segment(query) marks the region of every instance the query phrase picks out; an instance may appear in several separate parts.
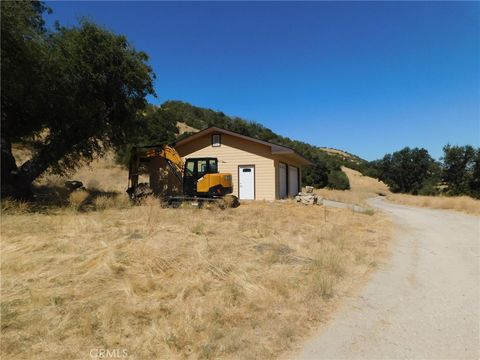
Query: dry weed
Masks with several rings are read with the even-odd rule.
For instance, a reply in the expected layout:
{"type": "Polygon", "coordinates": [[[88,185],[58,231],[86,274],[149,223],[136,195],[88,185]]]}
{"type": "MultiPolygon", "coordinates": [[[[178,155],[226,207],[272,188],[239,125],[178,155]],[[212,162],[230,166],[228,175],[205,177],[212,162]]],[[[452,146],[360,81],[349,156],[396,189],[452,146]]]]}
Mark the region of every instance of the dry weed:
{"type": "Polygon", "coordinates": [[[90,358],[89,351],[94,348],[127,349],[130,359],[189,358],[272,358],[292,348],[298,340],[325,320],[336,302],[359,283],[384,256],[388,235],[388,222],[380,213],[365,217],[343,209],[328,209],[327,217],[323,217],[324,208],[299,206],[293,202],[244,204],[235,209],[173,209],[160,207],[157,199],[147,199],[142,205],[120,209],[108,199],[102,198],[94,203],[106,211],[86,212],[56,211],[54,217],[47,213],[5,213],[2,220],[2,276],[1,281],[2,341],[1,358],[32,359],[90,358]]]}
{"type": "Polygon", "coordinates": [[[31,209],[31,204],[28,202],[20,200],[10,199],[6,198],[8,199],[2,199],[1,202],[1,211],[2,215],[10,214],[14,214],[18,215],[28,213],[31,209]]]}
{"type": "Polygon", "coordinates": [[[320,189],[315,189],[315,193],[328,200],[336,201],[350,204],[363,205],[365,200],[369,197],[372,197],[368,194],[358,193],[351,190],[336,190],[324,188],[320,189]]]}
{"type": "Polygon", "coordinates": [[[86,188],[90,190],[98,190],[101,186],[100,187],[100,182],[95,178],[90,178],[92,179],[88,179],[88,181],[86,185],[86,188]]]}
{"type": "Polygon", "coordinates": [[[78,190],[73,192],[69,195],[69,203],[72,208],[77,210],[83,205],[85,201],[89,196],[90,195],[88,191],[82,190],[78,190]]]}
{"type": "Polygon", "coordinates": [[[131,206],[131,202],[129,198],[126,194],[116,194],[112,196],[102,195],[97,197],[93,200],[95,209],[97,210],[118,209],[123,209],[127,208],[131,206]]]}
{"type": "Polygon", "coordinates": [[[480,215],[480,201],[467,196],[418,196],[403,194],[389,194],[386,198],[392,201],[398,203],[411,206],[428,207],[428,208],[452,210],[464,212],[471,214],[480,215]]]}

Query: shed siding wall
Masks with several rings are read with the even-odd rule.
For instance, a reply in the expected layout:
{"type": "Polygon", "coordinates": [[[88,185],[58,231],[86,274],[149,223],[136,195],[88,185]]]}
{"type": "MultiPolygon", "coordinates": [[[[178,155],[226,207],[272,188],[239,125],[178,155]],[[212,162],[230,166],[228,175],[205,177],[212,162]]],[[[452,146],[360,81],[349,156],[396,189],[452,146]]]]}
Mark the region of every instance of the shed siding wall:
{"type": "Polygon", "coordinates": [[[176,149],[183,158],[194,157],[216,157],[219,161],[219,172],[231,173],[233,178],[233,194],[238,196],[238,165],[255,165],[255,200],[274,200],[278,197],[277,175],[278,171],[274,161],[275,156],[271,154],[271,149],[267,146],[225,134],[221,134],[221,145],[218,147],[212,147],[211,140],[211,134],[207,135],[189,143],[176,147],[176,149]]]}

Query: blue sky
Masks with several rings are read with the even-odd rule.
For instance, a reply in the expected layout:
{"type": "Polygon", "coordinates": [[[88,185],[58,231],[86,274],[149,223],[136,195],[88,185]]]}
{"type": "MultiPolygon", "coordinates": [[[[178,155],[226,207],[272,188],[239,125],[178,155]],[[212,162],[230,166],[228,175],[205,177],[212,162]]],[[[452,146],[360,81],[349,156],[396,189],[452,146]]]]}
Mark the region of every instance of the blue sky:
{"type": "Polygon", "coordinates": [[[86,17],[117,33],[126,35],[136,48],[149,54],[151,64],[157,77],[155,86],[158,97],[149,101],[159,104],[167,100],[178,99],[261,123],[280,134],[317,145],[339,148],[371,160],[407,146],[426,147],[435,158],[440,157],[445,143],[480,145],[480,2],[301,2],[199,2],[191,3],[133,2],[47,2],[54,12],[47,16],[49,24],[58,19],[62,25],[76,25],[79,18],[86,17]]]}

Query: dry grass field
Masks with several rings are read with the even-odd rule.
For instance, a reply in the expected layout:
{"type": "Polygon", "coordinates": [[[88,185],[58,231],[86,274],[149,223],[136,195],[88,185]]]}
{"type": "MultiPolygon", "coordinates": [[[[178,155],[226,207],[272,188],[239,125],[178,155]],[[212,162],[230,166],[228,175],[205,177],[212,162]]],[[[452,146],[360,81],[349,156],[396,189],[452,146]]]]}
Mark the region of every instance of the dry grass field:
{"type": "Polygon", "coordinates": [[[465,196],[416,196],[404,194],[388,194],[387,199],[400,204],[412,206],[426,207],[436,209],[454,210],[476,215],[480,215],[480,200],[465,196]]]}
{"type": "Polygon", "coordinates": [[[182,134],[186,132],[190,132],[195,133],[193,132],[198,132],[199,130],[188,125],[182,122],[178,122],[176,125],[179,130],[179,134],[182,134]]]}
{"type": "Polygon", "coordinates": [[[87,358],[92,348],[127,349],[131,359],[190,358],[271,358],[289,349],[311,329],[325,321],[334,305],[375,267],[386,252],[388,222],[381,214],[364,215],[345,210],[302,206],[292,203],[254,203],[227,210],[165,209],[152,202],[131,208],[126,201],[115,199],[110,202],[100,203],[99,210],[78,213],[74,206],[41,213],[29,212],[28,206],[11,206],[4,211],[2,219],[2,357],[20,359],[45,358],[54,359],[87,358]]]}
{"type": "MultiPolygon", "coordinates": [[[[347,210],[302,205],[292,202],[264,202],[246,203],[235,209],[162,208],[157,201],[150,199],[140,206],[131,206],[124,192],[126,172],[105,160],[83,169],[72,177],[100,190],[92,200],[92,192],[82,191],[72,193],[65,205],[38,208],[27,203],[2,202],[1,281],[1,357],[7,359],[87,359],[95,349],[126,351],[129,359],[220,358],[268,359],[292,349],[314,328],[321,326],[344,296],[354,291],[387,254],[390,223],[381,213],[366,215],[347,210]]],[[[63,181],[46,177],[45,184],[63,181]]]]}
{"type": "Polygon", "coordinates": [[[366,206],[366,199],[377,196],[381,194],[387,195],[389,192],[388,186],[379,180],[366,176],[355,170],[346,167],[342,167],[342,171],[346,173],[350,183],[351,189],[346,191],[326,189],[317,189],[314,191],[325,199],[363,206],[366,206]]]}

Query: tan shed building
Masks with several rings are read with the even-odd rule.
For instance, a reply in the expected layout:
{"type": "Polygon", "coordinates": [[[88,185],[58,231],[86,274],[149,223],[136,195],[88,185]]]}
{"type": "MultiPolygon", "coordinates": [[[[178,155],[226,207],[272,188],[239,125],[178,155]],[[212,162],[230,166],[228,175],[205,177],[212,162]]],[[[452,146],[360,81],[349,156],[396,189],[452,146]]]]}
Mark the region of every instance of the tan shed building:
{"type": "Polygon", "coordinates": [[[237,196],[242,200],[275,200],[294,196],[301,190],[301,168],[312,163],[291,149],[287,147],[274,144],[217,127],[210,127],[173,144],[182,158],[207,157],[218,157],[219,172],[231,173],[233,178],[233,194],[237,196]]]}

